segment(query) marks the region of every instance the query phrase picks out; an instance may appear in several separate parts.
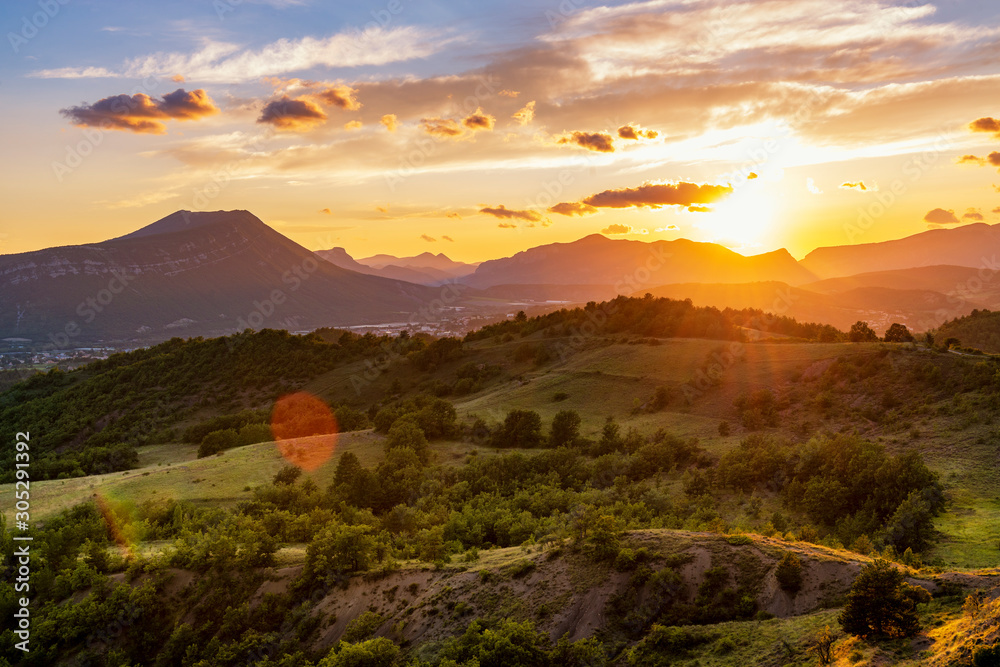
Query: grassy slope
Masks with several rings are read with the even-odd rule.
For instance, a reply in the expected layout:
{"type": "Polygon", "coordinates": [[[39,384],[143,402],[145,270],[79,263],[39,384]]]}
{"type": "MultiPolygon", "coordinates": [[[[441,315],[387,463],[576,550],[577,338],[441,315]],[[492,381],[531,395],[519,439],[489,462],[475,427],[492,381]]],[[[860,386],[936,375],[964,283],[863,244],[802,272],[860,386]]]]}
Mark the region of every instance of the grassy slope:
{"type": "MultiPolygon", "coordinates": [[[[124,472],[62,480],[39,481],[31,485],[31,515],[33,520],[42,520],[98,494],[120,501],[137,502],[170,498],[212,506],[230,507],[250,497],[252,488],[269,482],[276,472],[287,464],[275,443],[261,443],[227,451],[219,455],[197,459],[197,446],[180,444],[154,445],[140,448],[140,468],[124,472]]],[[[382,436],[367,430],[340,434],[334,454],[326,464],[307,474],[321,488],[326,488],[332,481],[339,456],[345,452],[353,452],[366,467],[373,467],[383,458],[382,436]]],[[[468,453],[475,451],[486,454],[494,452],[469,443],[455,442],[436,442],[430,445],[441,463],[457,463],[463,461],[468,453]]],[[[14,509],[12,505],[3,509],[9,526],[13,519],[14,509]]],[[[13,494],[13,484],[0,485],[0,493],[13,494]]]]}
{"type": "MultiPolygon", "coordinates": [[[[698,437],[702,445],[715,455],[730,449],[745,435],[732,406],[733,399],[747,390],[768,386],[781,395],[817,391],[796,381],[805,371],[818,369],[835,357],[869,354],[881,344],[819,344],[761,343],[741,346],[739,360],[725,368],[722,383],[688,405],[678,396],[663,412],[630,414],[634,406],[649,399],[659,384],[677,390],[694,376],[712,354],[730,343],[692,339],[666,340],[659,346],[614,344],[590,347],[539,368],[529,362],[514,363],[514,350],[525,342],[520,339],[507,343],[477,342],[461,357],[430,373],[420,374],[406,361],[398,361],[360,386],[360,394],[353,389],[368,367],[361,362],[336,369],[311,382],[305,389],[331,400],[350,400],[361,408],[383,397],[392,381],[399,379],[405,390],[415,390],[435,379],[453,383],[457,367],[470,360],[502,366],[502,375],[478,394],[452,398],[462,418],[478,415],[496,423],[512,408],[537,409],[546,425],[558,410],[571,409],[582,414],[584,435],[596,437],[607,415],[613,415],[626,428],[632,425],[647,434],[661,427],[683,437],[698,437]],[[717,427],[723,418],[733,426],[732,436],[719,437],[717,427]],[[564,401],[553,401],[556,391],[569,395],[564,401]]],[[[936,522],[944,537],[932,553],[953,568],[991,567],[1000,562],[1000,482],[994,473],[997,429],[988,413],[969,419],[977,410],[943,401],[929,405],[921,415],[891,430],[870,424],[853,413],[825,419],[804,401],[792,404],[783,414],[783,435],[801,441],[796,425],[810,421],[812,429],[839,430],[845,426],[882,441],[894,452],[916,447],[952,490],[952,509],[936,522]]],[[[142,469],[88,478],[35,483],[32,489],[32,518],[39,519],[99,493],[136,500],[170,497],[213,504],[231,504],[250,495],[244,488],[266,482],[284,463],[271,443],[228,451],[224,456],[195,461],[194,447],[174,444],[149,446],[140,450],[142,469]]],[[[337,452],[354,451],[366,466],[375,465],[382,451],[371,433],[343,434],[337,452]]],[[[478,446],[468,443],[439,443],[439,460],[457,462],[478,446]]],[[[329,483],[335,466],[333,462],[311,474],[322,488],[329,483]]],[[[935,363],[954,363],[962,360],[939,354],[935,363]]],[[[765,512],[780,508],[766,504],[765,512]]]]}

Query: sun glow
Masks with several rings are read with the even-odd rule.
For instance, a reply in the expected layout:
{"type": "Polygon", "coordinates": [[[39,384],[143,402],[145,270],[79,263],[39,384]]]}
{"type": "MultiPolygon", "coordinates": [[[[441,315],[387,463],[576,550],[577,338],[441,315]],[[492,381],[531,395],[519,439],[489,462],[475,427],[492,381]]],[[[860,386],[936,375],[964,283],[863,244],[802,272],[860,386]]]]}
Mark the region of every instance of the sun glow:
{"type": "Polygon", "coordinates": [[[735,186],[733,194],[724,200],[713,206],[711,212],[694,214],[700,216],[697,226],[711,234],[714,241],[731,246],[753,247],[759,246],[763,237],[771,231],[776,213],[775,193],[763,179],[752,179],[735,186]]]}

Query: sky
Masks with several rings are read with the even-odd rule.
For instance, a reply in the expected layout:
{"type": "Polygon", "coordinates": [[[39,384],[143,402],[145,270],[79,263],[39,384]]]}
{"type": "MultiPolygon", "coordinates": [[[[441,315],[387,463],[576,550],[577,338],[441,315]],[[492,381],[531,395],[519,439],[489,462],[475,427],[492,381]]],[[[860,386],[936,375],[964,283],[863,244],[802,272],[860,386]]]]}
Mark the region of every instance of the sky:
{"type": "Polygon", "coordinates": [[[178,210],[246,209],[310,250],[344,247],[356,259],[384,252],[403,257],[429,251],[464,261],[480,261],[593,234],[644,241],[683,238],[721,243],[746,255],[786,248],[798,259],[816,247],[882,241],[941,227],[1000,221],[1000,6],[991,0],[882,1],[870,0],[654,0],[616,3],[581,0],[322,2],[318,0],[169,0],[125,3],[96,0],[37,0],[0,3],[4,57],[0,60],[1,254],[100,241],[123,235],[178,210]]]}

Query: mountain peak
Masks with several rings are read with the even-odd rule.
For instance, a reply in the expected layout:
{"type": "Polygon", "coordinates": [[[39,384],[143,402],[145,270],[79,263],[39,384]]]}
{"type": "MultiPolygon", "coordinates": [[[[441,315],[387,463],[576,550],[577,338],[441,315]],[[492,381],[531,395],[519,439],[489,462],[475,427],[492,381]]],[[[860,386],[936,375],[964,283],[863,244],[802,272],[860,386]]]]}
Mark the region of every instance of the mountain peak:
{"type": "Polygon", "coordinates": [[[173,233],[193,229],[211,224],[226,223],[241,225],[264,225],[262,221],[247,210],[215,211],[199,211],[179,210],[161,219],[130,233],[111,240],[132,239],[156,235],[173,233]]]}

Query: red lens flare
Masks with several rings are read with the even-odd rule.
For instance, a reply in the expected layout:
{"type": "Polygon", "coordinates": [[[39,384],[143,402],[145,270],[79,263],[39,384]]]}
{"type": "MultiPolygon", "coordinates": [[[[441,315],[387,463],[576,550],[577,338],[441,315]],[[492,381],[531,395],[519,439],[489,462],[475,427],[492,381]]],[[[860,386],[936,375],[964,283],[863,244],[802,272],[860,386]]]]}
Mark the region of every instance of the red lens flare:
{"type": "Polygon", "coordinates": [[[282,455],[286,460],[308,472],[316,470],[329,460],[335,451],[338,437],[338,425],[335,417],[326,403],[317,397],[306,392],[298,392],[281,397],[277,400],[272,411],[271,422],[272,435],[282,455]]]}

